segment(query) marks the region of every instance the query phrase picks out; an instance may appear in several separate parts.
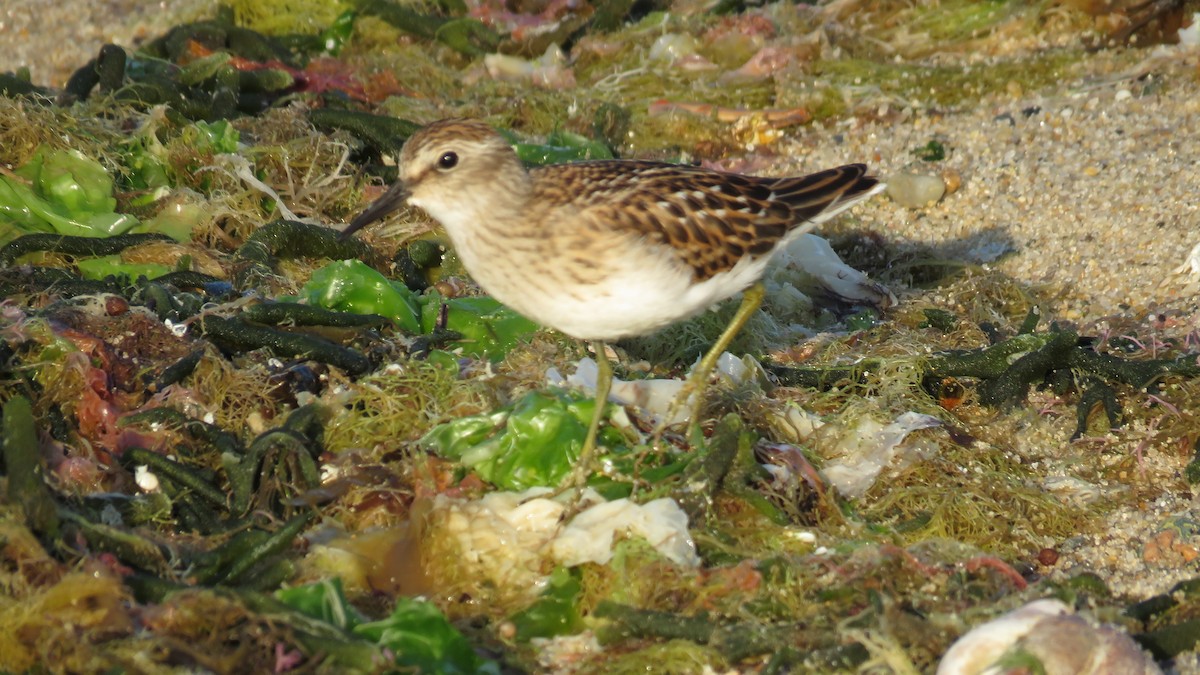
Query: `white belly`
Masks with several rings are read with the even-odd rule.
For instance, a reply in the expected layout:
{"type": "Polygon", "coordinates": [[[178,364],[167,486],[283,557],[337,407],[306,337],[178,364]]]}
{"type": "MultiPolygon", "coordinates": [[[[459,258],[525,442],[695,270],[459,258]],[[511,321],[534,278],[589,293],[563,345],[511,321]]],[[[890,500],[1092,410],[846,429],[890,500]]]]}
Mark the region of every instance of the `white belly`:
{"type": "Polygon", "coordinates": [[[699,283],[694,283],[690,272],[679,266],[668,265],[658,261],[623,265],[614,269],[599,283],[586,285],[572,283],[571,274],[562,270],[551,270],[532,277],[529,273],[529,266],[513,268],[495,261],[489,263],[464,261],[481,287],[493,297],[528,318],[578,339],[610,341],[628,337],[646,335],[672,324],[699,314],[718,302],[735,294],[759,279],[768,257],[755,260],[744,260],[732,270],[699,283]]]}

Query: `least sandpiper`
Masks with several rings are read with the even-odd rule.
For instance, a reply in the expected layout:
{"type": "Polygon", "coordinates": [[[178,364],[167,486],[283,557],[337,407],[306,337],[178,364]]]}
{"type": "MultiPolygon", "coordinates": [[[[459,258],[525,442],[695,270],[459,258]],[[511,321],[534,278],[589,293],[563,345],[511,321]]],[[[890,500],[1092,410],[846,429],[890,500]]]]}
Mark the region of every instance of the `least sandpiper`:
{"type": "MultiPolygon", "coordinates": [[[[623,160],[588,161],[525,169],[507,140],[480,120],[448,119],[428,125],[410,137],[399,155],[399,182],[349,224],[343,236],[385,216],[406,202],[419,207],[441,223],[468,272],[488,294],[532,320],[593,344],[599,368],[596,409],[572,481],[581,485],[587,473],[612,376],[603,343],[646,334],[704,311],[717,302],[745,290],[742,303],[733,320],[695,370],[679,401],[702,389],[719,357],[764,297],[761,275],[775,249],[885,187],[859,163],[798,177],[755,177],[656,162],[623,160]]],[[[702,396],[692,396],[691,424],[696,428],[702,396]]]]}

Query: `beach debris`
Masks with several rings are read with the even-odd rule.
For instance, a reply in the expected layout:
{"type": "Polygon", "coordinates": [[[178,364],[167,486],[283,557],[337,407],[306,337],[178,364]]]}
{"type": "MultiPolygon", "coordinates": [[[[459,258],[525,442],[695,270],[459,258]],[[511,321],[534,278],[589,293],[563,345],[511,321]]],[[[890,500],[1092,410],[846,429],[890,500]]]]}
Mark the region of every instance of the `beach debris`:
{"type": "Polygon", "coordinates": [[[908,171],[902,171],[890,175],[887,179],[887,193],[900,205],[910,209],[923,208],[940,200],[946,192],[947,187],[943,177],[908,171]]]}
{"type": "MultiPolygon", "coordinates": [[[[634,406],[654,419],[670,425],[687,422],[686,405],[672,406],[679,393],[685,388],[686,374],[684,378],[652,378],[626,381],[614,377],[609,400],[622,406],[634,406]],[[674,413],[669,419],[665,416],[674,413]]],[[[740,359],[726,351],[719,356],[714,374],[727,385],[739,385],[752,379],[762,372],[761,366],[751,356],[745,356],[740,359]]],[[[574,373],[564,378],[556,368],[548,369],[546,376],[548,385],[578,387],[591,394],[595,389],[598,367],[592,358],[586,357],[577,361],[574,373]]]]}
{"type": "Polygon", "coordinates": [[[811,113],[804,107],[751,109],[717,106],[712,104],[659,100],[650,104],[647,113],[652,116],[665,115],[678,112],[716,120],[723,123],[734,123],[749,118],[762,119],[770,128],[780,128],[807,123],[812,119],[811,113]]]}
{"type": "Polygon", "coordinates": [[[576,81],[573,73],[567,65],[567,58],[560,46],[551,44],[540,57],[534,60],[527,60],[515,56],[500,54],[490,54],[485,56],[483,60],[484,67],[491,78],[502,81],[514,81],[525,80],[537,87],[552,89],[566,89],[575,87],[576,81]]]}
{"type": "MultiPolygon", "coordinates": [[[[830,448],[823,448],[823,454],[832,458],[823,466],[822,473],[843,496],[850,498],[860,498],[871,486],[883,470],[888,468],[897,469],[918,460],[932,452],[932,448],[922,447],[920,443],[904,444],[905,440],[912,432],[941,426],[941,421],[934,417],[913,412],[907,412],[900,415],[892,422],[885,425],[869,418],[861,418],[855,427],[844,430],[830,448]]],[[[831,427],[822,426],[822,433],[829,433],[831,427]]]]}
{"type": "Polygon", "coordinates": [[[962,185],[963,179],[959,171],[952,168],[947,168],[942,171],[941,176],[945,186],[945,195],[953,194],[959,190],[962,185]]]}
{"type": "Polygon", "coordinates": [[[1111,626],[1094,626],[1058,600],[1044,599],[1031,602],[1000,617],[973,628],[952,645],[940,661],[937,671],[938,675],[982,675],[999,667],[1014,667],[1018,662],[1048,675],[1096,675],[1119,672],[1134,675],[1157,675],[1162,672],[1146,652],[1125,633],[1111,626]]]}
{"type": "MultiPolygon", "coordinates": [[[[833,249],[828,240],[812,233],[805,233],[776,253],[768,272],[769,279],[780,283],[788,276],[782,271],[812,278],[816,296],[832,296],[847,304],[866,304],[882,309],[894,306],[897,302],[895,295],[882,284],[872,280],[864,273],[845,264],[833,249]]],[[[807,288],[808,284],[800,284],[794,279],[792,283],[807,288]]]]}
{"type": "Polygon", "coordinates": [[[533,488],[519,492],[495,491],[476,497],[437,495],[413,505],[410,520],[388,530],[379,530],[365,537],[333,538],[314,553],[323,568],[382,592],[443,597],[465,593],[504,608],[524,608],[562,581],[550,570],[609,564],[621,542],[638,539],[666,563],[691,571],[701,563],[688,527],[688,517],[674,500],[665,497],[639,504],[624,497],[608,501],[595,491],[587,488],[574,506],[568,497],[553,495],[550,488],[533,488]]]}

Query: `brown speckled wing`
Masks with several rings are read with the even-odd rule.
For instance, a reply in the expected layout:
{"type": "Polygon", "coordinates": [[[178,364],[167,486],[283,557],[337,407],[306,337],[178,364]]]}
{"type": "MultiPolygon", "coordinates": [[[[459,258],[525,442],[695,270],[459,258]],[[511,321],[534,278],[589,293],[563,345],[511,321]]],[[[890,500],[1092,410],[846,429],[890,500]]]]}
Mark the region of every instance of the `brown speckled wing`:
{"type": "Polygon", "coordinates": [[[867,193],[878,181],[867,176],[864,164],[849,165],[802,177],[782,178],[762,178],[715,172],[697,168],[649,162],[611,162],[603,161],[561,165],[534,170],[535,183],[576,186],[566,194],[540,196],[551,201],[568,202],[588,221],[599,227],[631,231],[675,249],[681,261],[693,270],[697,282],[733,268],[742,257],[768,255],[793,230],[831,208],[867,193]],[[557,181],[536,181],[538,171],[555,171],[557,181]]]}

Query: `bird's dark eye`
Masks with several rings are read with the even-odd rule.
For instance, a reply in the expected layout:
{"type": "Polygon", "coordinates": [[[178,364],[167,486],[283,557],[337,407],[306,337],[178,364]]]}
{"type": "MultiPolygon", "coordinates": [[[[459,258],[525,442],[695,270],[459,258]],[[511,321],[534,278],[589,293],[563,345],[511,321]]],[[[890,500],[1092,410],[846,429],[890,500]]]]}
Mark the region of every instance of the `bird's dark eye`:
{"type": "Polygon", "coordinates": [[[439,168],[445,170],[451,169],[457,165],[459,159],[457,153],[453,152],[446,152],[439,158],[438,163],[439,168]]]}

